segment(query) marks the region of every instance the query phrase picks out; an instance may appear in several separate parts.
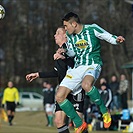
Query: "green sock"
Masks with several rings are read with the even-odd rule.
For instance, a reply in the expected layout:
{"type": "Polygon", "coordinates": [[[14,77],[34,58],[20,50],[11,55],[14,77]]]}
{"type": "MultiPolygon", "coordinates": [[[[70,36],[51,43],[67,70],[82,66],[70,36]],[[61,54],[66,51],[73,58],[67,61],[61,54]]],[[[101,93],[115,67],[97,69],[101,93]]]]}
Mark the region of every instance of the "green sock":
{"type": "Polygon", "coordinates": [[[48,115],[48,117],[49,125],[53,126],[53,116],[52,115],[48,115]]]}
{"type": "Polygon", "coordinates": [[[95,103],[95,104],[99,106],[101,113],[103,114],[107,112],[107,109],[102,99],[101,98],[100,94],[98,90],[94,85],[91,90],[92,91],[90,91],[86,93],[90,98],[91,101],[95,103]]]}
{"type": "Polygon", "coordinates": [[[59,104],[60,108],[66,113],[69,118],[70,116],[70,118],[74,123],[76,127],[78,127],[82,125],[82,120],[77,113],[74,108],[70,101],[67,99],[66,99],[61,103],[59,104]]]}

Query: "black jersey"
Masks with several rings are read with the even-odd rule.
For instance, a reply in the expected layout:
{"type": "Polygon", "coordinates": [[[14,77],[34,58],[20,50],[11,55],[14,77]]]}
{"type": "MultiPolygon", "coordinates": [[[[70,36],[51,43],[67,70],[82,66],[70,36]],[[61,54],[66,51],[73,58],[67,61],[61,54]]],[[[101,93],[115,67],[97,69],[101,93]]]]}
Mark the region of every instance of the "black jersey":
{"type": "Polygon", "coordinates": [[[55,92],[53,88],[52,87],[49,89],[47,88],[43,89],[43,93],[44,97],[43,101],[44,105],[48,103],[51,104],[55,103],[55,99],[54,98],[55,92]]]}
{"type": "MultiPolygon", "coordinates": [[[[49,72],[39,72],[39,77],[41,78],[45,78],[58,77],[58,82],[60,83],[62,81],[66,74],[66,71],[70,68],[68,67],[73,68],[74,66],[74,58],[69,57],[65,56],[67,57],[63,60],[62,59],[56,60],[55,59],[55,64],[53,70],[49,72]]],[[[83,89],[78,95],[77,93],[77,96],[80,95],[80,98],[82,96],[82,100],[80,99],[80,101],[77,100],[79,99],[75,100],[76,99],[76,95],[75,98],[71,93],[66,97],[70,100],[68,101],[71,101],[76,111],[81,112],[82,114],[83,110],[83,107],[84,103],[83,98],[84,100],[84,93],[85,93],[83,89]]],[[[57,102],[55,103],[56,105],[55,112],[58,111],[62,110],[61,109],[57,102]]]]}
{"type": "Polygon", "coordinates": [[[55,60],[55,64],[53,70],[49,72],[39,72],[39,77],[41,78],[45,78],[58,77],[59,84],[65,76],[66,74],[66,72],[69,67],[73,68],[74,64],[74,62],[73,58],[69,57],[66,57],[66,59],[62,60],[63,59],[55,60]]]}

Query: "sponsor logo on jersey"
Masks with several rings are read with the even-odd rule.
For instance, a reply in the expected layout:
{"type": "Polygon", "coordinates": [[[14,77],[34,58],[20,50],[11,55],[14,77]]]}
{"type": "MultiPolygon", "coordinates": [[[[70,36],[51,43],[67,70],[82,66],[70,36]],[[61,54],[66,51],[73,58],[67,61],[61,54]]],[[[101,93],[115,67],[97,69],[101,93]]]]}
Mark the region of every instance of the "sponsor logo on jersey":
{"type": "Polygon", "coordinates": [[[94,70],[94,68],[92,67],[90,67],[86,70],[94,70]]]}
{"type": "Polygon", "coordinates": [[[67,75],[64,77],[72,79],[72,76],[71,75],[67,75]]]}
{"type": "Polygon", "coordinates": [[[89,45],[87,41],[85,40],[78,40],[80,41],[76,42],[75,46],[80,49],[84,49],[89,45]]]}

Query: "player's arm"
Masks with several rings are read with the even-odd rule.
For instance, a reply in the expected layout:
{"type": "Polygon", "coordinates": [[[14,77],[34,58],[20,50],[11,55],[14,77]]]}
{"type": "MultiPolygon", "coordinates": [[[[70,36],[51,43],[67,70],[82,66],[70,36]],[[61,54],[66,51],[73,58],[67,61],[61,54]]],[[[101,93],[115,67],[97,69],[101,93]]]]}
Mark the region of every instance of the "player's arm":
{"type": "Polygon", "coordinates": [[[6,95],[6,89],[5,89],[3,94],[2,105],[3,109],[5,104],[6,102],[7,93],[6,95]]]}
{"type": "Polygon", "coordinates": [[[39,72],[39,78],[47,78],[58,77],[58,71],[57,73],[56,68],[54,68],[53,71],[45,72],[39,72]]]}
{"type": "Polygon", "coordinates": [[[72,68],[74,67],[74,58],[72,57],[70,57],[66,55],[66,58],[62,61],[64,61],[66,65],[72,68]]]}
{"type": "Polygon", "coordinates": [[[125,41],[125,38],[121,36],[119,36],[113,35],[108,32],[99,26],[95,24],[92,25],[92,26],[94,29],[94,33],[96,37],[102,40],[104,40],[112,44],[117,44],[121,43],[125,41]]]}
{"type": "MultiPolygon", "coordinates": [[[[58,48],[58,49],[54,55],[54,60],[63,59],[63,60],[68,58],[68,56],[72,58],[75,56],[75,51],[74,53],[73,47],[70,41],[67,42],[62,45],[64,47],[62,48],[58,48]]],[[[68,40],[69,40],[69,39],[68,38],[68,40]]]]}
{"type": "Polygon", "coordinates": [[[60,59],[65,62],[66,65],[72,68],[74,67],[74,57],[68,57],[70,56],[66,54],[66,50],[62,48],[59,48],[54,55],[54,60],[59,60],[60,59]]]}
{"type": "Polygon", "coordinates": [[[41,72],[31,73],[26,75],[26,80],[30,82],[37,78],[45,78],[58,77],[58,74],[56,70],[54,68],[52,71],[48,72],[41,72]]]}
{"type": "Polygon", "coordinates": [[[56,60],[61,59],[65,59],[64,52],[61,52],[65,50],[63,48],[59,48],[56,52],[53,57],[55,61],[56,60]]]}
{"type": "Polygon", "coordinates": [[[37,73],[31,73],[26,75],[26,80],[30,82],[39,77],[39,72],[35,72],[37,73]]]}
{"type": "Polygon", "coordinates": [[[19,105],[19,99],[20,101],[19,93],[17,88],[15,88],[15,96],[17,105],[19,105]]]}

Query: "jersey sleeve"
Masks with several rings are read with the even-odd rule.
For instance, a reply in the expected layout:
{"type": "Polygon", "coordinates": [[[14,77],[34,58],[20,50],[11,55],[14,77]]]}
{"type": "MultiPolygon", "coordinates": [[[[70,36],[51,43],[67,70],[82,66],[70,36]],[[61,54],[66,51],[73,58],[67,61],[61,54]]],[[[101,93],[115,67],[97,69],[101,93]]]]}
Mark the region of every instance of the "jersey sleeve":
{"type": "Polygon", "coordinates": [[[19,93],[17,89],[18,88],[15,88],[16,90],[15,94],[16,102],[19,102],[20,97],[19,99],[19,93]]]}
{"type": "Polygon", "coordinates": [[[70,57],[74,57],[75,56],[75,52],[74,52],[72,43],[71,38],[67,35],[66,49],[66,54],[70,57]]]}
{"type": "Polygon", "coordinates": [[[107,106],[105,107],[109,107],[110,103],[111,105],[112,97],[112,93],[110,89],[108,89],[108,98],[105,105],[107,106]]]}
{"type": "Polygon", "coordinates": [[[6,100],[6,90],[5,88],[3,95],[2,104],[5,104],[6,100]]]}
{"type": "Polygon", "coordinates": [[[108,32],[96,24],[91,25],[94,27],[94,33],[96,37],[102,40],[104,40],[112,44],[116,45],[118,43],[116,42],[117,36],[115,35],[113,35],[108,32]]]}
{"type": "Polygon", "coordinates": [[[58,74],[56,68],[52,68],[54,69],[48,72],[39,72],[39,77],[42,78],[47,78],[58,77],[58,74]]]}

